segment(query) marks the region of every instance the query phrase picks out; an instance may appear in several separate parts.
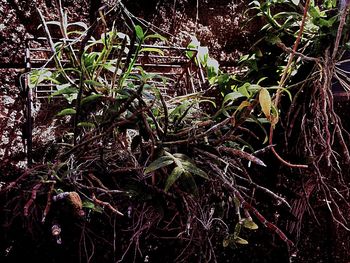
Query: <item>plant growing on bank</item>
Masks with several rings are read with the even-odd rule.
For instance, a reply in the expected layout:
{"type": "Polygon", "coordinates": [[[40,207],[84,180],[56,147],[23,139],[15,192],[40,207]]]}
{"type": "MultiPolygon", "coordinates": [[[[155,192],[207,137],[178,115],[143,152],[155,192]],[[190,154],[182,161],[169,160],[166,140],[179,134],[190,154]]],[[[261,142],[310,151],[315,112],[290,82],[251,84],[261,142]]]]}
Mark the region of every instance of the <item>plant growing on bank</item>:
{"type": "MultiPolygon", "coordinates": [[[[33,212],[42,214],[42,221],[51,223],[52,201],[66,200],[72,208],[73,214],[88,222],[90,214],[101,213],[114,217],[125,216],[133,218],[134,224],[130,245],[124,246],[121,261],[128,255],[130,246],[135,246],[142,255],[140,241],[153,231],[162,231],[166,233],[175,229],[178,241],[185,242],[185,248],[179,243],[178,259],[186,260],[192,257],[192,251],[203,250],[205,258],[215,258],[217,248],[248,244],[245,230],[255,230],[259,227],[254,220],[273,231],[291,248],[294,244],[277,226],[267,220],[250,201],[256,190],[270,196],[288,208],[289,204],[284,198],[255,182],[246,169],[251,166],[267,167],[265,163],[257,157],[271,148],[256,149],[255,145],[262,147],[269,137],[264,126],[268,123],[274,124],[278,118],[278,110],[273,106],[270,92],[278,88],[273,86],[261,86],[259,82],[242,82],[236,77],[220,72],[218,62],[210,57],[207,48],[201,46],[198,40],[193,37],[189,47],[198,51],[189,51],[186,56],[198,66],[206,69],[209,89],[194,93],[176,94],[171,99],[154,85],[154,81],[167,83],[167,79],[148,72],[136,64],[140,55],[146,52],[164,55],[162,50],[150,47],[146,48],[142,44],[151,39],[166,41],[159,34],[146,34],[140,25],[135,25],[130,35],[118,32],[115,23],[97,39],[93,38],[91,31],[84,23],[69,23],[62,10],[60,22],[47,22],[42,18],[43,27],[49,43],[56,69],[50,70],[44,68],[30,73],[30,88],[34,87],[44,81],[51,81],[57,85],[57,90],[51,97],[61,96],[67,100],[69,106],[62,109],[56,117],[71,124],[66,131],[67,136],[60,139],[54,162],[35,165],[31,170],[4,188],[1,192],[9,192],[29,174],[31,179],[22,187],[26,194],[25,216],[33,220],[33,212]],[[60,27],[63,39],[54,41],[48,28],[49,24],[60,27]],[[37,205],[36,195],[46,196],[44,209],[37,205]],[[209,93],[218,88],[221,99],[215,100],[209,93]],[[259,127],[261,134],[254,132],[251,127],[259,127]],[[146,225],[143,217],[153,217],[146,225]],[[187,252],[186,247],[193,247],[187,252]]],[[[60,234],[55,223],[55,236],[60,234]]]]}
{"type": "MultiPolygon", "coordinates": [[[[343,58],[348,50],[348,34],[349,28],[344,24],[348,16],[349,6],[348,2],[339,9],[336,1],[324,1],[320,4],[315,1],[269,1],[259,2],[253,0],[250,11],[254,10],[257,18],[261,18],[266,23],[263,28],[264,36],[253,45],[251,54],[244,56],[240,62],[249,69],[241,79],[255,81],[259,78],[264,78],[263,83],[268,83],[280,87],[272,96],[274,106],[282,117],[279,122],[283,127],[284,152],[296,154],[302,160],[308,163],[310,175],[302,180],[309,185],[306,194],[306,202],[295,200],[292,205],[294,214],[298,217],[298,222],[288,222],[288,230],[299,238],[302,225],[302,219],[310,198],[319,189],[326,202],[330,213],[334,221],[348,230],[348,219],[342,215],[340,205],[336,198],[345,199],[340,190],[346,188],[346,184],[342,174],[350,162],[348,146],[349,139],[348,132],[343,128],[341,120],[334,110],[334,97],[341,87],[348,92],[348,72],[346,68],[347,59],[343,58]],[[282,90],[288,90],[294,97],[289,107],[282,107],[281,102],[286,100],[281,96],[282,90]]],[[[276,125],[271,124],[269,139],[271,145],[276,125]]]]}
{"type": "MultiPolygon", "coordinates": [[[[334,147],[339,146],[345,158],[348,153],[340,120],[333,111],[330,79],[340,71],[331,62],[339,58],[338,52],[331,54],[324,40],[336,38],[341,32],[334,1],[326,1],[319,5],[309,1],[268,1],[262,2],[252,1],[252,10],[265,19],[264,35],[240,61],[244,74],[227,74],[220,71],[218,62],[209,56],[208,50],[194,36],[188,46],[193,49],[185,54],[196,66],[205,68],[207,90],[180,94],[167,78],[148,72],[137,64],[141,55],[152,54],[167,56],[161,49],[143,46],[149,41],[166,41],[161,35],[149,33],[137,20],[128,25],[132,30],[128,34],[119,32],[117,23],[105,24],[106,17],[102,12],[97,24],[107,28],[99,37],[93,38],[93,28],[81,23],[69,23],[62,8],[60,22],[47,22],[42,18],[42,27],[50,44],[55,68],[30,72],[30,88],[49,80],[57,85],[57,91],[51,95],[51,100],[60,95],[67,100],[67,107],[61,109],[55,117],[68,124],[64,137],[57,139],[55,156],[49,162],[36,164],[14,181],[7,184],[0,193],[12,193],[15,188],[23,193],[24,207],[18,204],[14,210],[33,222],[38,216],[52,228],[52,234],[60,241],[56,222],[62,220],[56,213],[65,207],[59,202],[66,202],[71,209],[71,218],[79,218],[82,229],[82,248],[87,245],[97,224],[107,235],[102,239],[108,251],[122,261],[130,258],[134,248],[136,257],[142,258],[147,251],[146,246],[160,246],[159,240],[174,239],[178,247],[174,248],[175,261],[221,261],[217,251],[224,247],[242,245],[254,242],[254,231],[260,226],[267,227],[292,249],[294,245],[288,236],[259,212],[259,203],[266,204],[260,194],[268,196],[298,216],[305,211],[297,211],[298,201],[290,205],[284,196],[257,183],[257,168],[264,170],[269,163],[261,159],[264,153],[281,149],[280,139],[276,145],[272,142],[273,133],[283,127],[286,149],[301,156],[302,164],[309,157],[309,182],[315,182],[318,178],[330,210],[339,208],[334,200],[336,195],[342,198],[341,191],[331,192],[333,186],[324,181],[320,169],[324,162],[332,173],[340,174],[342,166],[334,147]],[[48,27],[50,24],[59,28],[63,38],[55,41],[48,27]],[[168,87],[165,91],[160,89],[156,82],[168,87]],[[123,225],[123,220],[130,220],[130,226],[123,225]],[[290,144],[297,137],[299,144],[290,144]],[[311,128],[308,121],[314,124],[311,128]]],[[[97,250],[92,240],[89,252],[86,248],[84,257],[88,261],[97,250]]],[[[294,168],[306,168],[293,165],[277,155],[284,165],[294,168]]],[[[345,219],[332,214],[335,220],[346,227],[345,219]]],[[[345,46],[346,39],[341,37],[340,53],[345,46]]],[[[289,229],[292,233],[298,225],[289,224],[289,229]]],[[[121,8],[126,16],[127,10],[119,3],[115,7],[121,8]]]]}

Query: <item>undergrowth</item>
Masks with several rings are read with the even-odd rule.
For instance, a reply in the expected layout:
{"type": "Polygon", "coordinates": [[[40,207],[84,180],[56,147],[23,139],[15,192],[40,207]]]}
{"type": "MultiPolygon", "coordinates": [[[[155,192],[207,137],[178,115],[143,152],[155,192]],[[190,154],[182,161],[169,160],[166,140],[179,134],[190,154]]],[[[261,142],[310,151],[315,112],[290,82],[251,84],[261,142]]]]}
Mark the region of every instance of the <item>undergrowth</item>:
{"type": "Polygon", "coordinates": [[[340,58],[347,39],[342,37],[348,6],[338,13],[333,0],[319,4],[308,1],[268,1],[261,3],[253,0],[249,11],[265,20],[264,35],[251,49],[251,53],[241,58],[240,65],[245,73],[232,75],[221,72],[218,63],[194,36],[191,40],[186,56],[196,67],[205,69],[206,89],[194,91],[189,87],[175,89],[168,78],[149,72],[137,64],[140,57],[148,54],[167,55],[159,48],[143,44],[165,43],[166,39],[159,34],[149,33],[120,3],[109,10],[100,10],[100,18],[90,27],[82,23],[68,23],[67,14],[60,8],[60,21],[47,22],[42,18],[42,28],[49,42],[55,69],[44,68],[29,73],[29,88],[34,88],[42,82],[50,81],[56,84],[58,90],[51,95],[51,101],[58,97],[67,101],[67,106],[55,116],[67,126],[54,143],[55,150],[50,160],[42,163],[36,161],[15,180],[6,184],[1,190],[2,199],[6,194],[6,207],[13,206],[11,219],[20,218],[28,223],[28,230],[34,232],[39,228],[48,230],[58,244],[65,245],[64,231],[69,217],[80,228],[79,249],[80,259],[89,262],[106,253],[117,262],[144,259],[157,254],[157,248],[163,243],[176,244],[172,254],[174,262],[221,262],[217,251],[227,247],[235,248],[255,241],[253,233],[260,225],[270,230],[284,242],[291,255],[295,252],[295,246],[289,236],[258,210],[266,204],[261,196],[269,196],[279,205],[294,214],[297,220],[288,223],[287,228],[298,241],[303,215],[308,206],[308,199],[315,190],[323,194],[335,222],[348,229],[347,220],[343,215],[335,198],[347,199],[343,192],[348,190],[342,175],[350,160],[347,144],[348,136],[333,108],[332,80],[336,78],[347,89],[340,58]],[[306,175],[302,183],[308,185],[305,195],[290,205],[285,196],[257,183],[257,176],[263,176],[268,163],[261,158],[268,152],[272,153],[283,166],[306,175]],[[130,20],[128,33],[119,33],[117,23],[107,23],[106,15],[119,7],[130,20]],[[52,37],[48,26],[57,26],[61,34],[59,41],[52,37]],[[281,157],[278,151],[289,156],[296,155],[299,163],[293,164],[281,157]],[[105,28],[97,40],[93,35],[97,27],[105,28]],[[335,44],[327,45],[324,39],[335,39],[335,44]],[[97,246],[94,240],[99,240],[105,247],[97,246]]]}

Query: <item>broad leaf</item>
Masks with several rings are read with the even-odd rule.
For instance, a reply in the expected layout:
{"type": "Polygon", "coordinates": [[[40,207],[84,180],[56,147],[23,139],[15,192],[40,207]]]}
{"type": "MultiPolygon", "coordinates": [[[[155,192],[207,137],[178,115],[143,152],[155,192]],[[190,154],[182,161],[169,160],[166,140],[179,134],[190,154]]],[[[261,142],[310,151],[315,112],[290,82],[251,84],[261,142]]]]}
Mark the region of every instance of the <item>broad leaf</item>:
{"type": "Polygon", "coordinates": [[[177,158],[182,160],[187,161],[193,162],[191,158],[184,154],[180,153],[176,153],[172,155],[177,158]]]}
{"type": "Polygon", "coordinates": [[[212,58],[208,58],[207,63],[207,69],[208,79],[210,79],[217,76],[219,72],[219,65],[218,61],[212,58]]]}
{"type": "Polygon", "coordinates": [[[83,105],[87,103],[92,102],[103,96],[102,94],[94,94],[90,95],[86,97],[81,100],[81,105],[83,105]]]}
{"type": "Polygon", "coordinates": [[[242,94],[242,95],[247,97],[248,99],[250,96],[248,89],[250,85],[250,83],[245,83],[245,84],[238,88],[238,92],[242,94]]]}
{"type": "Polygon", "coordinates": [[[86,208],[92,210],[96,212],[101,213],[103,212],[103,209],[99,206],[97,206],[93,203],[89,201],[84,201],[82,205],[83,208],[86,208]]]}
{"type": "Polygon", "coordinates": [[[224,97],[224,101],[223,102],[224,104],[229,101],[234,101],[238,99],[239,98],[244,97],[246,96],[242,95],[242,93],[234,91],[235,92],[232,92],[228,94],[224,97]]]}
{"type": "Polygon", "coordinates": [[[47,70],[35,70],[30,73],[29,83],[28,84],[29,88],[33,88],[35,87],[43,81],[46,80],[50,79],[52,75],[52,72],[47,70]]]}
{"type": "Polygon", "coordinates": [[[195,181],[193,177],[189,172],[185,171],[182,176],[181,179],[181,183],[184,187],[186,191],[194,195],[194,196],[198,196],[198,189],[195,181]]]}
{"type": "Polygon", "coordinates": [[[238,244],[245,245],[249,244],[248,241],[242,238],[238,237],[237,236],[234,240],[235,243],[238,244]]]}
{"type": "Polygon", "coordinates": [[[265,115],[267,119],[270,119],[271,113],[270,114],[272,105],[271,97],[267,89],[263,88],[262,87],[259,93],[259,100],[261,107],[262,111],[265,115]]]}
{"type": "Polygon", "coordinates": [[[58,90],[50,95],[50,97],[61,95],[66,95],[78,93],[78,89],[74,87],[70,86],[70,84],[63,84],[65,85],[61,85],[57,86],[57,88],[58,90]]]}
{"type": "Polygon", "coordinates": [[[72,108],[67,108],[59,112],[56,116],[61,116],[72,115],[76,114],[76,110],[72,108]]]}
{"type": "Polygon", "coordinates": [[[165,186],[165,192],[167,192],[172,185],[177,181],[184,172],[184,169],[180,167],[175,167],[167,179],[165,186]]]}
{"type": "Polygon", "coordinates": [[[168,156],[162,156],[151,163],[145,170],[145,174],[152,172],[162,167],[168,166],[174,162],[174,159],[172,157],[168,156]]]}
{"type": "Polygon", "coordinates": [[[197,175],[205,179],[209,179],[207,173],[206,173],[195,165],[194,163],[187,161],[182,161],[181,164],[182,164],[184,169],[188,172],[192,174],[197,175]]]}
{"type": "Polygon", "coordinates": [[[208,47],[203,47],[199,46],[198,49],[198,55],[197,53],[200,63],[205,67],[207,64],[207,62],[209,58],[209,51],[208,47]]]}
{"type": "Polygon", "coordinates": [[[258,225],[253,222],[252,219],[246,218],[243,221],[243,227],[248,228],[246,229],[254,230],[258,229],[258,225]]]}

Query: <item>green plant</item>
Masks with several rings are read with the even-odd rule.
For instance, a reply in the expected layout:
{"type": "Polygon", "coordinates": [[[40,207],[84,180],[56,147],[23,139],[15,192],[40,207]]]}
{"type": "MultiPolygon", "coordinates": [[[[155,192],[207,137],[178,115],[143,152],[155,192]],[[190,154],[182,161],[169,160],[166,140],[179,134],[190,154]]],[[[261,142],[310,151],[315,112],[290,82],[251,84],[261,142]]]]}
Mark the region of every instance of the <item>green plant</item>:
{"type": "MultiPolygon", "coordinates": [[[[43,27],[51,44],[56,69],[35,71],[30,74],[31,88],[43,81],[51,81],[57,85],[58,91],[51,96],[62,96],[70,103],[55,116],[69,124],[66,133],[72,136],[61,138],[56,157],[60,166],[53,179],[55,189],[62,189],[63,193],[77,192],[82,198],[81,207],[89,213],[97,212],[101,216],[128,216],[133,219],[132,234],[123,240],[130,240],[130,244],[122,244],[126,255],[131,245],[139,246],[142,239],[153,229],[167,234],[175,229],[174,236],[192,249],[183,254],[183,261],[189,260],[193,251],[204,251],[206,257],[210,257],[217,247],[247,243],[243,229],[256,230],[258,225],[252,219],[275,232],[291,248],[294,244],[278,227],[267,220],[255,207],[259,203],[254,201],[256,190],[270,196],[289,210],[290,206],[285,198],[254,182],[249,172],[268,166],[257,154],[273,149],[271,145],[265,146],[270,136],[265,127],[275,126],[280,118],[279,108],[272,101],[279,90],[292,99],[289,89],[264,76],[260,78],[250,77],[249,72],[244,76],[226,74],[220,71],[218,62],[209,55],[208,48],[201,46],[199,41],[193,37],[189,45],[188,58],[194,65],[206,69],[206,90],[181,95],[170,89],[163,91],[153,82],[170,83],[166,78],[148,72],[137,64],[140,55],[145,52],[166,56],[161,49],[143,46],[146,40],[166,40],[157,34],[149,35],[137,24],[129,34],[119,33],[115,23],[96,40],[82,24],[69,24],[63,15],[60,22],[51,24],[59,26],[63,35],[70,35],[71,41],[63,39],[54,44],[46,23],[43,19],[43,27]],[[220,240],[219,244],[213,244],[214,237],[220,240]],[[225,216],[235,210],[235,215],[225,216]],[[137,212],[129,212],[129,207],[137,212]],[[62,63],[68,59],[70,63],[62,63]]],[[[243,68],[249,60],[254,70],[261,71],[257,56],[249,55],[241,60],[243,68]]],[[[32,181],[23,189],[29,191],[38,179],[38,172],[34,168],[32,181]]],[[[11,184],[5,191],[13,189],[11,184]]]]}
{"type": "MultiPolygon", "coordinates": [[[[338,10],[336,1],[325,1],[321,2],[313,1],[252,1],[250,12],[255,12],[256,16],[252,19],[261,19],[266,25],[262,28],[264,35],[253,46],[250,53],[241,58],[241,65],[247,68],[247,73],[237,79],[250,83],[254,83],[262,78],[261,84],[278,88],[268,96],[273,100],[265,99],[265,106],[261,105],[265,116],[268,117],[270,105],[274,108],[271,112],[276,112],[270,125],[269,144],[273,146],[273,138],[276,130],[284,133],[284,146],[281,145],[281,137],[275,138],[285,153],[293,153],[299,156],[298,160],[308,160],[308,164],[310,175],[303,179],[308,181],[313,187],[320,187],[325,200],[333,200],[327,206],[334,221],[348,230],[348,219],[343,217],[335,196],[345,197],[339,194],[339,189],[345,187],[344,179],[338,175],[349,166],[350,157],[347,145],[349,140],[348,133],[342,126],[342,121],[334,110],[333,83],[337,81],[347,90],[348,86],[346,78],[347,72],[341,69],[342,57],[347,48],[349,27],[345,26],[348,15],[349,7],[348,3],[338,10]],[[288,105],[283,95],[286,90],[288,95],[293,94],[292,103],[288,105]],[[329,189],[338,189],[335,194],[329,189]],[[323,177],[327,173],[327,180],[323,177]]],[[[277,158],[284,164],[290,167],[304,167],[287,162],[272,148],[277,158]]],[[[300,235],[300,229],[291,224],[290,231],[300,235]]],[[[304,209],[294,210],[297,215],[302,217],[304,209]]],[[[310,189],[308,195],[314,192],[310,189]]],[[[294,205],[300,204],[297,200],[294,205]]]]}

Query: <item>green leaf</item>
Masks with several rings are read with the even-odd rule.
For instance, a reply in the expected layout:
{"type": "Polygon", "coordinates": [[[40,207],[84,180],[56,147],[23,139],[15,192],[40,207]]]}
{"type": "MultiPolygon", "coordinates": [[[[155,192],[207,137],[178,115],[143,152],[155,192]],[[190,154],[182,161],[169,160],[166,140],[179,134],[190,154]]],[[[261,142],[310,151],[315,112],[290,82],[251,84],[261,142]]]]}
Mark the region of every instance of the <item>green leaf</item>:
{"type": "Polygon", "coordinates": [[[184,172],[181,178],[181,182],[184,187],[186,191],[194,195],[194,196],[198,196],[198,189],[195,181],[193,177],[189,172],[185,171],[184,172]]]}
{"type": "Polygon", "coordinates": [[[141,40],[143,40],[145,36],[143,30],[141,26],[137,25],[136,25],[134,29],[135,29],[136,36],[141,40]]]}
{"type": "Polygon", "coordinates": [[[140,54],[142,52],[154,52],[159,54],[163,56],[164,56],[164,52],[160,49],[159,48],[145,47],[147,48],[143,48],[140,50],[140,54]]]}
{"type": "Polygon", "coordinates": [[[202,46],[198,47],[198,55],[197,53],[200,63],[205,67],[207,64],[207,62],[209,58],[209,51],[208,47],[200,47],[202,46]]]}
{"type": "Polygon", "coordinates": [[[207,69],[208,79],[210,79],[217,76],[219,72],[219,65],[218,61],[212,58],[208,58],[207,63],[207,69]]]}
{"type": "Polygon", "coordinates": [[[187,161],[181,161],[181,165],[182,164],[184,169],[188,172],[192,174],[197,175],[205,179],[209,179],[207,173],[206,173],[195,165],[194,163],[187,161]]]}
{"type": "Polygon", "coordinates": [[[59,112],[56,116],[61,116],[72,115],[76,114],[76,110],[72,108],[67,108],[59,112]]]}
{"type": "Polygon", "coordinates": [[[173,110],[170,112],[169,117],[172,117],[179,116],[184,112],[185,112],[187,108],[191,105],[191,102],[189,101],[184,101],[183,103],[178,106],[173,110]]]}
{"type": "Polygon", "coordinates": [[[243,227],[248,228],[246,229],[254,230],[258,229],[258,225],[253,222],[252,219],[246,218],[243,221],[243,227]]]}
{"type": "Polygon", "coordinates": [[[283,42],[282,41],[277,35],[272,35],[270,36],[269,36],[266,40],[273,45],[283,42]]]}
{"type": "Polygon", "coordinates": [[[73,87],[69,84],[64,84],[62,85],[58,85],[57,88],[58,90],[50,95],[50,97],[61,95],[68,95],[78,93],[78,89],[74,87],[73,87]]]}
{"type": "Polygon", "coordinates": [[[248,98],[250,97],[250,95],[248,89],[250,85],[250,83],[245,83],[245,84],[241,86],[238,88],[238,92],[242,94],[244,96],[248,98]]]}
{"type": "Polygon", "coordinates": [[[193,162],[191,158],[184,154],[180,153],[176,153],[172,155],[177,158],[185,161],[189,161],[193,162]]]}
{"type": "Polygon", "coordinates": [[[43,81],[48,79],[52,76],[52,72],[47,70],[35,70],[30,73],[29,83],[28,84],[29,88],[33,88],[35,87],[43,81]]]}
{"type": "Polygon", "coordinates": [[[238,99],[239,98],[244,97],[246,96],[242,95],[242,93],[235,91],[233,92],[232,92],[228,94],[224,97],[223,104],[224,104],[229,101],[233,101],[232,102],[238,99]]]}
{"type": "Polygon", "coordinates": [[[165,192],[167,192],[172,185],[177,181],[184,172],[184,169],[180,167],[175,167],[167,179],[165,186],[165,192]]]}
{"type": "Polygon", "coordinates": [[[90,102],[94,101],[103,96],[102,94],[94,94],[90,95],[86,97],[81,100],[81,105],[83,105],[90,102]]]}
{"type": "Polygon", "coordinates": [[[158,39],[162,41],[166,41],[168,39],[163,36],[159,34],[149,34],[151,35],[147,35],[145,38],[145,40],[148,39],[158,39]]]}
{"type": "Polygon", "coordinates": [[[86,208],[92,210],[96,212],[101,213],[103,212],[103,209],[101,207],[97,206],[93,203],[89,201],[84,201],[82,205],[83,208],[86,208]]]}
{"type": "MultiPolygon", "coordinates": [[[[233,235],[234,240],[236,238],[237,238],[240,233],[241,229],[241,227],[242,227],[240,223],[236,223],[233,235]]],[[[236,201],[235,203],[236,207],[237,207],[236,201]]]]}
{"type": "MultiPolygon", "coordinates": [[[[187,48],[190,49],[196,49],[200,46],[200,42],[198,40],[195,36],[190,36],[191,38],[191,42],[188,44],[187,48]]],[[[194,51],[186,51],[186,56],[190,59],[192,59],[194,57],[195,53],[194,51]]]]}
{"type": "Polygon", "coordinates": [[[95,124],[90,122],[79,122],[77,125],[77,126],[82,127],[91,128],[95,128],[95,124]]]}
{"type": "Polygon", "coordinates": [[[162,156],[151,163],[145,170],[145,174],[152,172],[158,169],[169,165],[173,163],[174,161],[174,159],[172,157],[168,156],[162,156]]]}
{"type": "Polygon", "coordinates": [[[93,203],[89,201],[84,201],[82,206],[85,208],[94,209],[95,207],[94,203],[93,203]]]}

